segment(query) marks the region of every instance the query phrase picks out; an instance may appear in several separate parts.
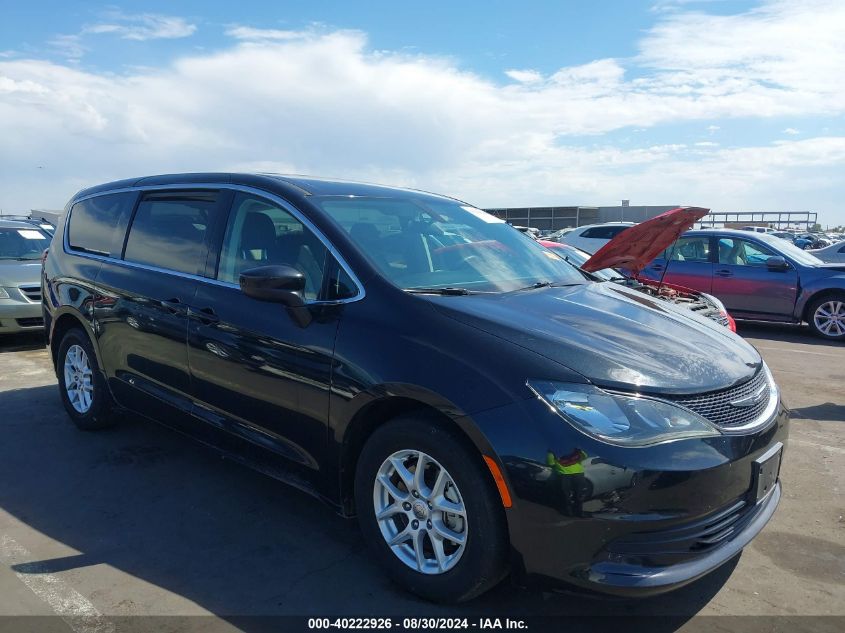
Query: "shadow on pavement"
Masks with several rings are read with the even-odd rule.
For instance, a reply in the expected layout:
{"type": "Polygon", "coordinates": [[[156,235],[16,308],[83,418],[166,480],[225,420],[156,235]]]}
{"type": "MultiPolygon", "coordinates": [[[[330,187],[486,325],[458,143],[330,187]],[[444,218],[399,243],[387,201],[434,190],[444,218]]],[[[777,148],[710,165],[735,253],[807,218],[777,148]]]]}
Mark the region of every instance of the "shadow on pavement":
{"type": "Polygon", "coordinates": [[[4,334],[0,335],[0,353],[27,351],[42,349],[46,346],[44,334],[41,330],[36,332],[29,332],[21,334],[4,334]]]}
{"type": "MultiPolygon", "coordinates": [[[[16,519],[79,553],[47,560],[31,560],[16,567],[19,573],[61,572],[100,565],[119,570],[135,578],[110,573],[108,582],[94,569],[73,577],[79,591],[88,596],[96,591],[98,604],[115,605],[127,596],[147,610],[155,610],[161,587],[235,623],[239,615],[483,616],[487,617],[560,615],[673,616],[649,620],[649,631],[672,631],[701,610],[726,582],[737,563],[738,557],[708,576],[666,597],[629,601],[516,589],[508,581],[468,605],[446,606],[427,604],[393,586],[372,562],[355,522],[339,518],[331,509],[307,495],[225,459],[217,453],[154,423],[127,417],[118,427],[104,432],[81,433],[66,419],[55,385],[0,392],[0,434],[0,507],[16,519]]],[[[238,624],[249,630],[249,620],[238,624]]]]}
{"type": "Polygon", "coordinates": [[[754,322],[744,322],[737,322],[738,335],[749,338],[755,338],[806,345],[828,347],[834,350],[841,350],[845,353],[845,346],[842,342],[823,339],[813,334],[807,325],[800,325],[754,322]]]}
{"type": "Polygon", "coordinates": [[[830,403],[826,403],[818,405],[791,409],[791,418],[825,421],[834,421],[845,422],[845,405],[841,405],[830,403]]]}

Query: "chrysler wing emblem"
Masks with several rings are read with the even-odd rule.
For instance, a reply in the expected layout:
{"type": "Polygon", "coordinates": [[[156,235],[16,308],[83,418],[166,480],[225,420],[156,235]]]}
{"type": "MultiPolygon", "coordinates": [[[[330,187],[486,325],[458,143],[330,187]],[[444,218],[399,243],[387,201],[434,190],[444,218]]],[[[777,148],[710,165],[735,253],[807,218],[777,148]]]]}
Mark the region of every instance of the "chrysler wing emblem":
{"type": "Polygon", "coordinates": [[[753,406],[757,404],[765,397],[768,386],[764,384],[754,392],[747,396],[730,402],[729,404],[734,407],[741,408],[745,408],[753,406]]]}

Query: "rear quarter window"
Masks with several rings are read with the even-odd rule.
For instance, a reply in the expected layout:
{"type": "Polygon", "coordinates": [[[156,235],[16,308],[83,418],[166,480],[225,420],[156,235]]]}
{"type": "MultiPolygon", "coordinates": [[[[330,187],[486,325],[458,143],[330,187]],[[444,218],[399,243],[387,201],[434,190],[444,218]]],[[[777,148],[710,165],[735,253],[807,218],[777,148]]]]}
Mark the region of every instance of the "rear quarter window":
{"type": "Polygon", "coordinates": [[[119,256],[123,240],[122,230],[130,213],[136,194],[129,192],[108,194],[84,200],[73,205],[68,222],[67,234],[69,247],[74,250],[108,256],[119,256]]]}

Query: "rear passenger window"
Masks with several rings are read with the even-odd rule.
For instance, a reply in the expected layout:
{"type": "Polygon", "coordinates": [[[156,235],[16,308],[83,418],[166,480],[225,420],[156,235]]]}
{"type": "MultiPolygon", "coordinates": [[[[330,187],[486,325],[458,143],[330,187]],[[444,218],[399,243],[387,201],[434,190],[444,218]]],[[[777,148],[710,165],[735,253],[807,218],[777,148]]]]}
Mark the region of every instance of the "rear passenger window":
{"type": "Polygon", "coordinates": [[[115,230],[118,226],[125,227],[125,219],[131,211],[131,206],[136,194],[128,192],[98,196],[75,204],[71,209],[67,232],[70,249],[107,256],[118,256],[122,245],[122,235],[116,235],[115,230]]]}
{"type": "Polygon", "coordinates": [[[198,193],[156,193],[146,195],[139,204],[130,228],[124,255],[124,260],[197,275],[204,270],[207,252],[206,236],[217,202],[217,192],[202,192],[198,193]]]}
{"type": "Polygon", "coordinates": [[[678,239],[676,243],[666,249],[661,255],[663,259],[670,259],[680,261],[689,261],[703,263],[709,263],[710,259],[710,238],[707,236],[699,237],[685,237],[678,239]]]}
{"type": "Polygon", "coordinates": [[[223,243],[217,278],[222,281],[237,283],[241,271],[259,266],[284,264],[295,268],[304,274],[306,279],[305,299],[316,300],[322,288],[328,255],[328,250],[319,238],[290,213],[266,200],[239,192],[234,199],[223,243]]]}

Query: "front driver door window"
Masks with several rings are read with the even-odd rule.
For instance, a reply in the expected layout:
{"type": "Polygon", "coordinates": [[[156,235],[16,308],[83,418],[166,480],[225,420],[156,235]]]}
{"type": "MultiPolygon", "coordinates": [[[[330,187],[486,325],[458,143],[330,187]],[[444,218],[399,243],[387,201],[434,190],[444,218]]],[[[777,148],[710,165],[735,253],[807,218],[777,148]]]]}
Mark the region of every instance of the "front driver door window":
{"type": "Polygon", "coordinates": [[[317,304],[309,309],[315,317],[305,328],[294,321],[283,304],[256,300],[245,295],[237,285],[240,271],[264,265],[289,265],[299,270],[306,276],[305,299],[311,304],[352,283],[333,276],[335,261],[322,241],[288,210],[267,199],[239,191],[234,195],[222,241],[216,279],[227,283],[199,282],[193,305],[196,311],[189,325],[189,356],[196,415],[210,423],[281,457],[286,469],[296,470],[294,477],[312,481],[320,477],[316,465],[324,462],[332,357],[341,307],[317,304]]]}
{"type": "Polygon", "coordinates": [[[765,266],[769,257],[776,256],[775,252],[761,244],[748,241],[743,239],[729,238],[723,238],[719,240],[719,264],[747,266],[765,266]]]}
{"type": "Polygon", "coordinates": [[[237,284],[240,271],[259,266],[282,264],[294,267],[306,276],[306,284],[304,294],[306,300],[316,300],[320,292],[327,261],[328,251],[319,239],[289,212],[263,199],[246,194],[236,194],[222,247],[217,279],[237,284]]]}
{"type": "Polygon", "coordinates": [[[741,315],[764,315],[768,318],[791,320],[797,292],[797,274],[794,267],[784,270],[768,269],[767,260],[777,254],[772,248],[760,242],[734,237],[720,237],[718,241],[718,263],[714,270],[712,293],[724,302],[728,311],[741,315]]]}

